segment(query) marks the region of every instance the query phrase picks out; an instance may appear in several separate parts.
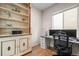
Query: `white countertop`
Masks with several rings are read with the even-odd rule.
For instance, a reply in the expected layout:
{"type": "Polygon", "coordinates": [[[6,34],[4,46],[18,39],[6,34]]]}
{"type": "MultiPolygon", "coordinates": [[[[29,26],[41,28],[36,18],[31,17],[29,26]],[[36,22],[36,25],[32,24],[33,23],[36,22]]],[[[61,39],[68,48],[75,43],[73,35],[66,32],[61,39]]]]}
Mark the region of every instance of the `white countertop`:
{"type": "Polygon", "coordinates": [[[26,34],[17,34],[13,35],[9,34],[4,35],[0,35],[0,38],[4,37],[8,37],[19,36],[30,35],[32,34],[28,34],[24,33],[26,34]]]}
{"type": "MultiPolygon", "coordinates": [[[[79,40],[76,39],[78,38],[69,37],[69,42],[74,43],[75,43],[79,44],[79,40]]],[[[49,39],[53,39],[53,36],[40,36],[43,38],[49,39]]]]}
{"type": "Polygon", "coordinates": [[[48,38],[53,39],[53,36],[40,36],[43,38],[48,38]]]}

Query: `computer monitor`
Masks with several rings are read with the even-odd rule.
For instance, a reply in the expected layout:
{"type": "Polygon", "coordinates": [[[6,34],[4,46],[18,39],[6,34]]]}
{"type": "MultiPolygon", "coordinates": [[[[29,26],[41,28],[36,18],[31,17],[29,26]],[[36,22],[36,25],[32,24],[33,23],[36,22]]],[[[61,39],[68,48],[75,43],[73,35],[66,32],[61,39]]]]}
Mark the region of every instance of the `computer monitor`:
{"type": "Polygon", "coordinates": [[[49,30],[49,35],[52,35],[61,30],[49,30]]]}
{"type": "Polygon", "coordinates": [[[55,30],[51,29],[53,30],[49,30],[49,35],[52,35],[58,31],[62,31],[66,33],[69,37],[76,37],[76,30],[74,29],[69,29],[59,30],[61,29],[57,30],[59,29],[55,30]]]}

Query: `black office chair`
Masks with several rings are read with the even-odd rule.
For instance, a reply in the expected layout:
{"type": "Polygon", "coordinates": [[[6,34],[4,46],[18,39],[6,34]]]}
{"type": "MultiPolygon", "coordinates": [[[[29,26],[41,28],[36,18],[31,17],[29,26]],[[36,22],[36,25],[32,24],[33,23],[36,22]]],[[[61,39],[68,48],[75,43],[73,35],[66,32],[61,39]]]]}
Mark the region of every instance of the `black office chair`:
{"type": "Polygon", "coordinates": [[[70,56],[72,53],[72,44],[69,43],[69,36],[65,35],[67,34],[63,32],[55,32],[57,33],[53,34],[54,40],[54,44],[55,48],[57,51],[58,56],[70,56]]]}

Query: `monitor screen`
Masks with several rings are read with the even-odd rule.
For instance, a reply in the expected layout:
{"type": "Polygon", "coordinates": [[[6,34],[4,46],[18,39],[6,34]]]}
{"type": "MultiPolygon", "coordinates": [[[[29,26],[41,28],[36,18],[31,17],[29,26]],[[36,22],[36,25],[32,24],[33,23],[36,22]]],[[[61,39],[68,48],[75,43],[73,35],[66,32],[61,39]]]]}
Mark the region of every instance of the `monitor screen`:
{"type": "Polygon", "coordinates": [[[55,30],[51,29],[53,30],[49,30],[49,35],[51,35],[57,32],[57,31],[61,31],[65,32],[68,36],[72,37],[76,37],[76,30],[75,29],[67,30],[69,29],[59,30],[55,30]]]}

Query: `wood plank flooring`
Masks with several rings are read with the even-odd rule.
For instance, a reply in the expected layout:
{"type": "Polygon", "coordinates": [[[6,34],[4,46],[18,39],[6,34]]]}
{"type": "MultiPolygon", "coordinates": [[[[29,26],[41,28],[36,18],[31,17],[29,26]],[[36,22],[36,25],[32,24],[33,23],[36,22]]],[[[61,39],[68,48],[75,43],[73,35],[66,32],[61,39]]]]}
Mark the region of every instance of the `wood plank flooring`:
{"type": "Polygon", "coordinates": [[[33,48],[32,52],[29,53],[23,56],[49,56],[56,55],[56,51],[54,49],[53,51],[49,49],[44,49],[39,47],[41,46],[37,46],[33,48]]]}

